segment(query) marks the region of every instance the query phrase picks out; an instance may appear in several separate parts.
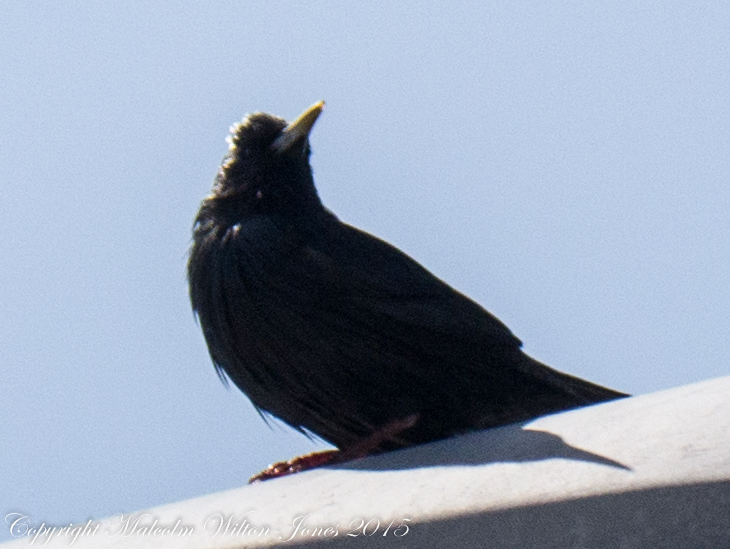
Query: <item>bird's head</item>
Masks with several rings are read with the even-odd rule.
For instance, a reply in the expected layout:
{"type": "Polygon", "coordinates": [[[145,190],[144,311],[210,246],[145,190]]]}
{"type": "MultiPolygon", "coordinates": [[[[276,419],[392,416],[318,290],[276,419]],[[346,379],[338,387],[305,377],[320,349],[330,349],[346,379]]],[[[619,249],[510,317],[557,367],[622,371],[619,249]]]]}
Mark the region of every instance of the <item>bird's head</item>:
{"type": "Polygon", "coordinates": [[[310,206],[321,206],[314,185],[309,160],[310,149],[308,136],[324,106],[324,101],[313,105],[289,125],[284,119],[265,113],[248,114],[241,122],[232,126],[228,139],[229,151],[220,168],[215,180],[210,200],[225,204],[227,209],[234,208],[239,214],[276,213],[284,214],[300,212],[310,206]]]}

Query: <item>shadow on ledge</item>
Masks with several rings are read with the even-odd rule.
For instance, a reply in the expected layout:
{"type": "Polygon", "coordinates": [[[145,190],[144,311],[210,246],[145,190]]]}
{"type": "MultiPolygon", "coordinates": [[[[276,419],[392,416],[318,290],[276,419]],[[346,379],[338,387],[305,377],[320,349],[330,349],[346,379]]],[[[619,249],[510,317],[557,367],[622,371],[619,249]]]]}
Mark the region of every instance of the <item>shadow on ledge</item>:
{"type": "MultiPolygon", "coordinates": [[[[618,548],[625,549],[663,548],[669,549],[706,548],[727,549],[730,538],[730,521],[727,516],[730,505],[730,482],[721,482],[657,488],[591,497],[477,514],[419,524],[417,516],[402,518],[411,519],[404,535],[395,538],[392,528],[384,538],[386,523],[375,530],[375,520],[371,524],[366,538],[359,529],[357,537],[347,537],[347,531],[342,529],[338,538],[286,546],[311,549],[322,547],[333,549],[341,547],[355,548],[396,547],[400,549],[459,547],[564,549],[569,548],[594,549],[618,548]]],[[[377,517],[362,517],[366,522],[377,517]]]]}
{"type": "Polygon", "coordinates": [[[331,466],[336,469],[380,471],[412,469],[426,467],[457,465],[480,465],[492,463],[537,461],[557,458],[571,460],[589,462],[631,471],[630,467],[608,457],[597,454],[569,445],[559,436],[543,431],[524,429],[522,423],[493,430],[486,430],[449,439],[447,444],[441,441],[403,450],[378,455],[376,459],[368,458],[331,466]]]}

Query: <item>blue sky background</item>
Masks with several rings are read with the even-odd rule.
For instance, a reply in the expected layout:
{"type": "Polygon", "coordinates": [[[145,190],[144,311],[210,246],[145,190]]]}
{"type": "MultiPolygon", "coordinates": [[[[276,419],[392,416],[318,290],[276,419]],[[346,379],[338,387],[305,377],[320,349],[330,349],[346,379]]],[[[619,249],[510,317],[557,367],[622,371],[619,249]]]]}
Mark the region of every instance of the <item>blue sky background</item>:
{"type": "Polygon", "coordinates": [[[216,376],[188,303],[184,270],[192,220],[224,154],[228,127],[249,111],[265,110],[291,119],[318,99],[328,102],[311,138],[316,182],[324,202],[344,220],[392,242],[501,318],[525,343],[526,352],[557,368],[632,393],[645,393],[727,374],[730,357],[730,100],[730,6],[719,2],[391,2],[10,2],[0,4],[0,221],[0,366],[0,513],[21,512],[56,526],[130,511],[239,486],[265,465],[320,447],[285,427],[268,428],[239,391],[225,389],[216,376]]]}

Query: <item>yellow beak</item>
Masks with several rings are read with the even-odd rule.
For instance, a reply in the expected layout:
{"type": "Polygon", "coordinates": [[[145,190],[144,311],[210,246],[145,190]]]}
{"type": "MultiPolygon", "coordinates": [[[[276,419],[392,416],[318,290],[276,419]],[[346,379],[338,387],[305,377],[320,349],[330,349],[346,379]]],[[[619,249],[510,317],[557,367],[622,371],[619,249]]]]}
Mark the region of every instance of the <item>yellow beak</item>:
{"type": "Polygon", "coordinates": [[[316,103],[303,112],[299,117],[282,130],[282,134],[274,141],[271,147],[274,151],[281,153],[289,149],[295,143],[308,136],[316,121],[325,106],[324,100],[316,103]]]}

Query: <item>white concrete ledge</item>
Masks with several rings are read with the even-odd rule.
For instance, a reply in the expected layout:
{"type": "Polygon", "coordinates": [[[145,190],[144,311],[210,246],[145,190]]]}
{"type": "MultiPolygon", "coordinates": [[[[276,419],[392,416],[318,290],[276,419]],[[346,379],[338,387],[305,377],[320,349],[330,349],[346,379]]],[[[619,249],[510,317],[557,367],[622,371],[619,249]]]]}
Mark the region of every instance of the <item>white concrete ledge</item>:
{"type": "MultiPolygon", "coordinates": [[[[730,376],[679,388],[545,417],[520,425],[514,425],[288,477],[156,508],[119,521],[121,517],[90,523],[71,546],[78,548],[137,547],[200,548],[286,546],[337,547],[547,547],[564,548],[730,547],[730,376]]],[[[73,536],[53,537],[44,547],[67,547],[73,536]]],[[[8,548],[29,546],[29,536],[4,545],[8,548]]],[[[40,538],[33,545],[38,546],[47,540],[40,538]]]]}

